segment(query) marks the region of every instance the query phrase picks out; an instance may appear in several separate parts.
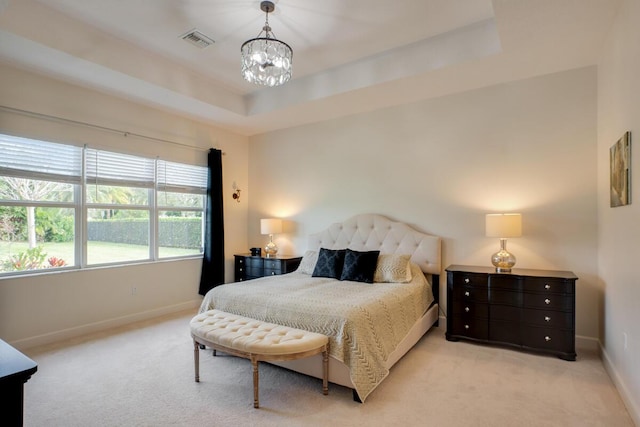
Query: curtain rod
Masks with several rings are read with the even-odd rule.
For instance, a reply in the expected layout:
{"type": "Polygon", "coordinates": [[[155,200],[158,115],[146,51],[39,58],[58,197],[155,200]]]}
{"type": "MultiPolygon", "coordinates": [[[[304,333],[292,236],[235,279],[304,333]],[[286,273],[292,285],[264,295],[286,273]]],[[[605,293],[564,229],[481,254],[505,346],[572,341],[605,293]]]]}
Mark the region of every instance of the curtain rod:
{"type": "MultiPolygon", "coordinates": [[[[107,132],[116,133],[126,137],[132,136],[137,138],[155,141],[179,146],[186,147],[200,151],[209,151],[209,148],[205,149],[187,144],[177,142],[160,138],[153,137],[140,134],[94,124],[85,122],[68,119],[41,113],[24,110],[2,105],[0,105],[0,109],[11,112],[24,115],[47,120],[61,122],[79,126],[88,127],[107,132]]],[[[222,155],[227,154],[222,151],[222,155]]]]}

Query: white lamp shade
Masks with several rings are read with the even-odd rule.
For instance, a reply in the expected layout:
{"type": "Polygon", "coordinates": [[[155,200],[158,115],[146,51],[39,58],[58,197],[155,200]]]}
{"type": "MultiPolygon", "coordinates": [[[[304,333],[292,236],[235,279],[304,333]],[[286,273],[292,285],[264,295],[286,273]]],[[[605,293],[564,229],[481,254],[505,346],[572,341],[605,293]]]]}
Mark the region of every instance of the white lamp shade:
{"type": "Polygon", "coordinates": [[[521,214],[517,213],[507,213],[503,214],[486,214],[486,237],[493,237],[504,238],[513,237],[520,237],[522,234],[522,227],[521,214]]]}
{"type": "Polygon", "coordinates": [[[282,233],[282,219],[261,219],[261,234],[266,235],[282,233]]]}

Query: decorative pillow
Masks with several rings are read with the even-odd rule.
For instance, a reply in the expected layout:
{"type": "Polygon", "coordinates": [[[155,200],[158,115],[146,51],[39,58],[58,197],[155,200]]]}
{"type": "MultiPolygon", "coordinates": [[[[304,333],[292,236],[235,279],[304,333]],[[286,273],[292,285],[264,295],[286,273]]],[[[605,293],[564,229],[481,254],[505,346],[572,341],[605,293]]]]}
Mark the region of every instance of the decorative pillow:
{"type": "Polygon", "coordinates": [[[374,274],[376,267],[378,258],[380,251],[372,251],[360,252],[347,249],[345,254],[344,265],[340,279],[341,280],[355,281],[369,283],[373,283],[374,274]]]}
{"type": "Polygon", "coordinates": [[[318,258],[311,277],[326,277],[338,279],[341,277],[346,251],[345,249],[338,250],[334,250],[323,248],[321,248],[318,254],[318,258]]]}
{"type": "Polygon", "coordinates": [[[297,272],[310,275],[313,274],[318,258],[318,251],[307,250],[303,256],[298,268],[297,272]]]}
{"type": "Polygon", "coordinates": [[[407,283],[411,281],[412,277],[410,265],[410,255],[381,254],[378,259],[374,275],[374,282],[401,283],[407,283]]]}

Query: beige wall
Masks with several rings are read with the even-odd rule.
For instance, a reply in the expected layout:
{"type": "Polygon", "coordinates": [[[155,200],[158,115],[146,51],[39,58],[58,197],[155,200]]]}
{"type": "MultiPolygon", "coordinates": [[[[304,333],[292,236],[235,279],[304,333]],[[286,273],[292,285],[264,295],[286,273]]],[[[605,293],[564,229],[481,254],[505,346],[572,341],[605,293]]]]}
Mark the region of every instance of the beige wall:
{"type": "Polygon", "coordinates": [[[640,284],[634,263],[640,261],[640,152],[639,148],[640,126],[640,48],[638,42],[640,38],[640,2],[633,0],[624,0],[607,40],[598,68],[598,185],[599,243],[598,264],[604,293],[602,342],[604,347],[603,358],[636,423],[640,425],[640,327],[640,284]],[[627,130],[632,132],[631,206],[609,208],[609,149],[627,130]]]}
{"type": "MultiPolygon", "coordinates": [[[[233,181],[243,190],[248,186],[248,142],[247,138],[156,109],[108,96],[104,94],[0,64],[0,105],[113,128],[176,142],[187,146],[157,142],[34,117],[0,110],[0,132],[73,144],[87,144],[94,147],[206,166],[206,155],[209,148],[214,147],[224,150],[223,168],[225,215],[225,250],[227,254],[226,274],[227,282],[233,279],[233,253],[247,248],[247,197],[243,191],[243,203],[237,203],[231,198],[233,181]]],[[[198,289],[201,259],[142,264],[124,267],[92,269],[0,279],[0,338],[23,348],[42,343],[193,306],[199,302],[198,289]],[[134,285],[138,290],[134,296],[131,290],[134,285]]]]}
{"type": "MultiPolygon", "coordinates": [[[[293,221],[293,230],[276,238],[282,253],[302,254],[306,248],[306,236],[358,213],[378,213],[413,225],[419,229],[443,237],[444,264],[490,265],[490,255],[498,249],[498,240],[484,237],[484,215],[489,212],[514,211],[523,213],[523,238],[509,240],[509,247],[518,259],[517,267],[570,270],[579,276],[577,295],[577,334],[595,339],[599,336],[598,309],[601,299],[596,266],[596,69],[592,67],[517,82],[252,137],[249,156],[250,193],[249,240],[252,245],[263,245],[267,239],[259,234],[259,218],[280,215],[293,221]]],[[[443,275],[441,295],[445,295],[443,275]]]]}

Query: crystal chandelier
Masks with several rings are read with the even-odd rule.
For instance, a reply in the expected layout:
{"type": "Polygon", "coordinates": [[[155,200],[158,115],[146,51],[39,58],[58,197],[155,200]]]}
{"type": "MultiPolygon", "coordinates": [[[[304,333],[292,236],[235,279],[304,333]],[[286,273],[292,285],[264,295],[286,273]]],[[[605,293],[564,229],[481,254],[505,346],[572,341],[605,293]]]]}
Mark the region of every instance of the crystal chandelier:
{"type": "Polygon", "coordinates": [[[258,36],[245,42],[241,47],[242,63],[242,75],[246,81],[260,85],[273,87],[281,85],[290,80],[292,71],[292,50],[289,45],[275,38],[269,25],[268,18],[268,14],[275,10],[275,4],[271,1],[262,1],[260,6],[262,11],[266,12],[266,21],[264,26],[258,36]]]}

